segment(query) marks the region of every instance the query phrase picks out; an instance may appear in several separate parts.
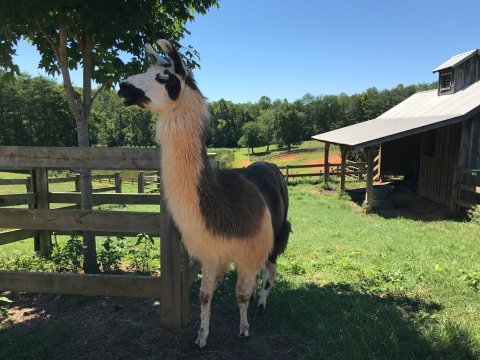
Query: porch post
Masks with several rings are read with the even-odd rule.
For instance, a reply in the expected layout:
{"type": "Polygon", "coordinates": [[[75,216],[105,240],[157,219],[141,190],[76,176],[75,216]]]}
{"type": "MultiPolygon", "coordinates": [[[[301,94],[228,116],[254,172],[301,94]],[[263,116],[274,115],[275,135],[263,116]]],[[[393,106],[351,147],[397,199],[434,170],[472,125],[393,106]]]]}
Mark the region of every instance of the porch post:
{"type": "Polygon", "coordinates": [[[324,173],[323,182],[325,187],[329,186],[328,185],[329,175],[330,171],[329,160],[329,152],[330,144],[329,142],[325,142],[324,155],[324,173]]]}
{"type": "Polygon", "coordinates": [[[341,170],[340,189],[341,191],[345,191],[345,187],[346,165],[347,147],[345,145],[341,145],[340,147],[341,153],[341,170]]]}
{"type": "Polygon", "coordinates": [[[373,188],[374,166],[374,152],[372,147],[366,147],[365,151],[367,162],[367,168],[366,191],[366,196],[365,200],[367,204],[366,212],[369,213],[373,210],[373,188]]]}

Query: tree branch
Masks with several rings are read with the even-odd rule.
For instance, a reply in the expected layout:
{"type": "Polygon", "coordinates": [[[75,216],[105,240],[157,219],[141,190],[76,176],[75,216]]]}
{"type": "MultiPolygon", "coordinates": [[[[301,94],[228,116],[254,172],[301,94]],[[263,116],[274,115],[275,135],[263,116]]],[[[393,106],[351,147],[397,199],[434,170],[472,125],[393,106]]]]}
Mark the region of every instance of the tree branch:
{"type": "Polygon", "coordinates": [[[92,39],[88,34],[82,33],[80,37],[80,43],[82,48],[83,66],[83,117],[85,122],[89,115],[91,104],[91,90],[92,68],[92,53],[91,55],[92,39]]]}
{"type": "Polygon", "coordinates": [[[112,84],[113,80],[111,79],[105,83],[101,85],[101,87],[96,90],[93,95],[90,103],[90,107],[92,105],[98,95],[102,93],[106,88],[112,84]]]}
{"type": "Polygon", "coordinates": [[[83,112],[81,101],[82,100],[78,101],[75,96],[75,92],[71,80],[68,65],[67,40],[67,30],[65,25],[61,25],[60,30],[59,52],[59,60],[58,60],[60,69],[62,74],[64,86],[66,91],[67,95],[68,102],[73,115],[77,123],[81,121],[82,117],[82,110],[83,112]]]}
{"type": "Polygon", "coordinates": [[[38,19],[35,19],[35,24],[36,22],[37,27],[44,36],[52,49],[58,62],[60,62],[60,57],[57,45],[52,37],[49,36],[45,29],[42,25],[38,19]]]}

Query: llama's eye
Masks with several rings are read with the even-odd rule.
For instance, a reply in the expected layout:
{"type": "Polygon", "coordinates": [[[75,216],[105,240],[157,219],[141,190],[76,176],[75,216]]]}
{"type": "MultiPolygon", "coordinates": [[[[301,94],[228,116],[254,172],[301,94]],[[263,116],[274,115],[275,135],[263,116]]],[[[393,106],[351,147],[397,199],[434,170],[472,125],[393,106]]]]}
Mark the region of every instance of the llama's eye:
{"type": "Polygon", "coordinates": [[[170,71],[169,73],[167,69],[166,71],[165,69],[164,74],[158,73],[157,74],[155,78],[155,80],[159,82],[161,84],[167,84],[168,81],[170,77],[170,71]]]}

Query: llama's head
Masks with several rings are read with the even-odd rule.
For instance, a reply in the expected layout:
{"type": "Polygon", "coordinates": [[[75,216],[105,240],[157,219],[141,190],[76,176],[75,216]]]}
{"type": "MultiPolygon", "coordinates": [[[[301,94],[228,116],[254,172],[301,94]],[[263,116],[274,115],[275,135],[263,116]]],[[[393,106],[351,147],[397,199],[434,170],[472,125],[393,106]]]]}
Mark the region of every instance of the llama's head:
{"type": "Polygon", "coordinates": [[[169,41],[161,39],[156,42],[167,56],[166,58],[160,55],[154,50],[150,44],[146,45],[145,49],[151,61],[151,65],[145,73],[134,75],[129,77],[120,84],[120,89],[117,94],[124,99],[124,104],[128,106],[135,105],[149,109],[160,114],[165,113],[177,107],[185,93],[185,87],[200,93],[192,77],[187,71],[181,59],[179,54],[169,41]]]}

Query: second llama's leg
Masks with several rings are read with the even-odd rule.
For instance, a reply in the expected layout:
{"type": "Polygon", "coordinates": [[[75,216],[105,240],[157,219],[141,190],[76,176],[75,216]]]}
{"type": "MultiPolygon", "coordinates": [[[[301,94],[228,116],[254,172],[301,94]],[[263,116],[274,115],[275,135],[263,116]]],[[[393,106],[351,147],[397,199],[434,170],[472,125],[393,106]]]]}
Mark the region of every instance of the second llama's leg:
{"type": "Polygon", "coordinates": [[[261,290],[258,305],[258,311],[264,311],[266,307],[267,298],[269,294],[271,288],[276,278],[276,264],[266,261],[266,268],[262,271],[263,279],[263,285],[261,290]]]}
{"type": "Polygon", "coordinates": [[[237,284],[236,289],[237,303],[239,307],[240,315],[240,326],[239,337],[249,337],[249,326],[247,316],[248,306],[250,298],[252,294],[253,286],[256,280],[257,271],[253,271],[245,269],[239,267],[237,270],[237,284]]]}
{"type": "Polygon", "coordinates": [[[200,290],[200,296],[199,294],[201,309],[201,321],[197,339],[195,342],[200,348],[204,347],[206,345],[209,332],[210,312],[211,301],[213,292],[215,288],[218,275],[219,271],[216,266],[210,266],[203,264],[202,267],[202,280],[200,290]]]}

